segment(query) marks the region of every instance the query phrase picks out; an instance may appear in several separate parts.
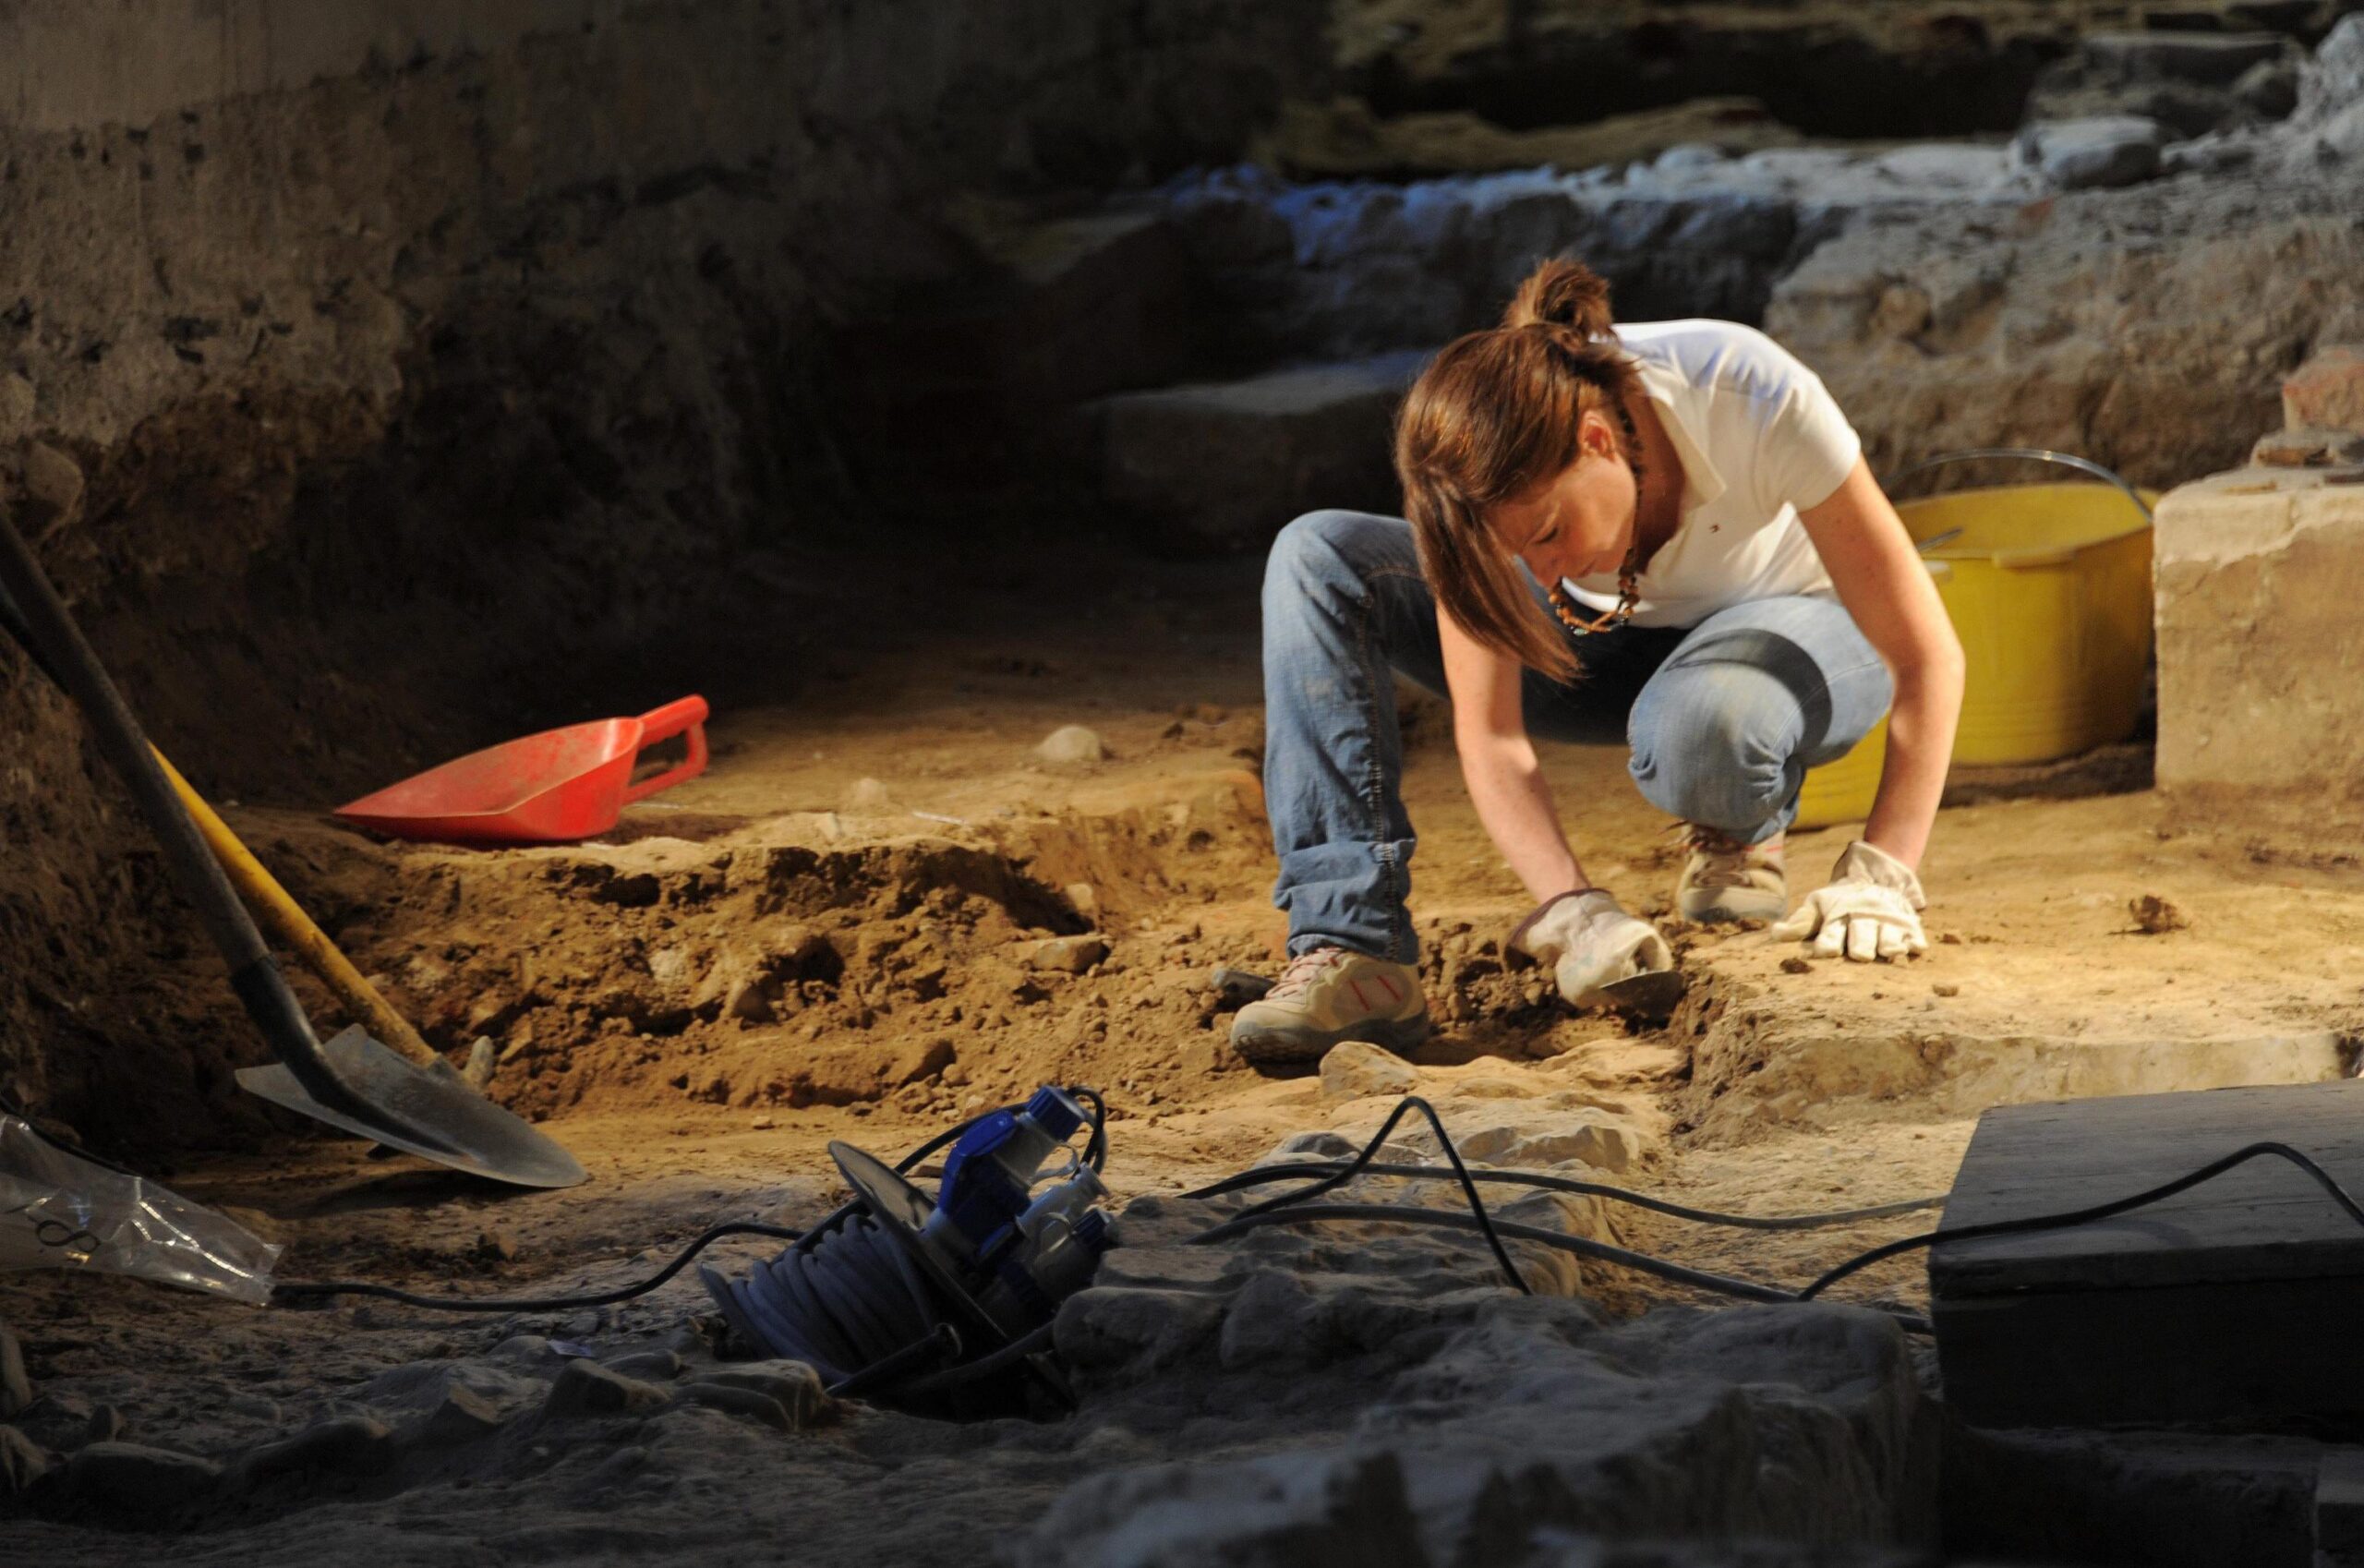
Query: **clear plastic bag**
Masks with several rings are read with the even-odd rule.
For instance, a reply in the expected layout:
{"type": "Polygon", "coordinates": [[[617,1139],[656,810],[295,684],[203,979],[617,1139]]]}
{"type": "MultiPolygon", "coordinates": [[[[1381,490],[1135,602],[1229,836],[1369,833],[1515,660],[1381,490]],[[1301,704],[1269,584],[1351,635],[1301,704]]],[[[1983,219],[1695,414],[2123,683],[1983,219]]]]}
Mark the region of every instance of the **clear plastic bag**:
{"type": "Polygon", "coordinates": [[[271,1269],[282,1250],[227,1218],[140,1177],[108,1168],[50,1144],[18,1116],[0,1114],[0,1271],[51,1267],[114,1272],[219,1295],[259,1307],[269,1302],[271,1269]]]}

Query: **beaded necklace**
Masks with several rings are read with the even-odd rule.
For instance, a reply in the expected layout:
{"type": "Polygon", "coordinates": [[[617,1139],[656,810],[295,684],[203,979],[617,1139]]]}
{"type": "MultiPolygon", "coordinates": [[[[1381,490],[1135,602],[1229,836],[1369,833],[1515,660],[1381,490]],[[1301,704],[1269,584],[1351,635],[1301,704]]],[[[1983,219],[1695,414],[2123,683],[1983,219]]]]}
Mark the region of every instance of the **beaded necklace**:
{"type": "Polygon", "coordinates": [[[1634,477],[1635,495],[1634,538],[1619,571],[1619,599],[1612,609],[1586,618],[1567,597],[1562,581],[1555,580],[1547,590],[1548,602],[1562,625],[1572,633],[1580,636],[1603,632],[1628,621],[1637,607],[1640,563],[1639,515],[1645,472],[1636,425],[1622,398],[1614,398],[1611,404],[1622,429],[1627,464],[1634,477]]]}

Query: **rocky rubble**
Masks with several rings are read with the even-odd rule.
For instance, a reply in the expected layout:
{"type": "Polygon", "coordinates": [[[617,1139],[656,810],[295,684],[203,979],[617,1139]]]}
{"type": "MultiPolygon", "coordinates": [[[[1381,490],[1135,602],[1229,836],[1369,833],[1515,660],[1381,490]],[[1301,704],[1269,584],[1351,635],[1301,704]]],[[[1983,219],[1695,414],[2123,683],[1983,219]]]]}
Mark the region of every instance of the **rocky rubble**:
{"type": "MultiPolygon", "coordinates": [[[[460,1549],[549,1556],[562,1542],[683,1553],[779,1538],[810,1562],[933,1562],[987,1547],[995,1562],[1115,1564],[1341,1562],[1351,1550],[1413,1565],[1476,1561],[1719,1562],[1716,1542],[1749,1538],[1754,1563],[1902,1562],[1933,1538],[1935,1413],[1892,1320],[1859,1307],[1671,1309],[1615,1323],[1593,1303],[1594,1281],[1562,1253],[1515,1242],[1513,1255],[1537,1295],[1513,1295],[1474,1236],[1381,1223],[1269,1228],[1212,1247],[1188,1239],[1244,1203],[1138,1197],[1095,1285],[1066,1303],[1055,1333],[1080,1404],[1066,1421],[950,1426],[829,1397],[799,1363],[739,1359],[686,1282],[616,1309],[453,1320],[382,1305],[217,1323],[198,1352],[141,1384],[147,1415],[136,1429],[44,1416],[130,1378],[129,1369],[54,1380],[0,1432],[0,1517],[21,1550],[57,1563],[157,1554],[178,1528],[234,1533],[244,1562],[292,1565],[373,1542],[371,1557],[407,1568],[460,1549]],[[281,1348],[256,1366],[257,1332],[281,1348]],[[308,1386],[285,1360],[315,1361],[308,1386]]],[[[1604,1239],[1615,1234],[1598,1200],[1541,1196],[1495,1204],[1504,1218],[1604,1239]]],[[[1428,1080],[1459,1134],[1501,1116],[1468,1073],[1428,1080]]],[[[1459,1208],[1449,1185],[1369,1177],[1346,1192],[1351,1200],[1459,1208]]],[[[140,1356],[217,1303],[130,1316],[118,1351],[140,1356]]],[[[1285,1142],[1291,1157],[1334,1155],[1346,1142],[1319,1129],[1285,1142]]],[[[1417,1139],[1386,1152],[1417,1162],[1417,1139]]]]}
{"type": "MultiPolygon", "coordinates": [[[[1192,1293],[1142,1297],[1142,1284],[1115,1284],[1077,1297],[1060,1319],[1059,1338],[1096,1355],[1095,1386],[1131,1382],[1140,1367],[1171,1365],[1173,1328],[1221,1349],[1224,1421],[1256,1418],[1258,1405],[1350,1375],[1371,1393],[1353,1424],[1267,1455],[1225,1456],[1215,1447],[1189,1459],[1116,1471],[1071,1486],[1037,1524],[1028,1555],[1061,1564],[1346,1562],[1357,1551],[1403,1564],[1516,1560],[1566,1534],[1759,1536],[1837,1543],[1906,1540],[1926,1527],[1933,1429],[1894,1325],[1859,1309],[1744,1309],[1703,1316],[1677,1309],[1610,1329],[1579,1301],[1450,1288],[1430,1242],[1371,1236],[1367,1227],[1322,1226],[1323,1235],[1256,1232],[1224,1274],[1237,1281],[1222,1303],[1223,1274],[1192,1293]],[[1735,1488],[1710,1479],[1744,1472],[1755,1479],[1735,1488]]],[[[1128,1282],[1167,1272],[1159,1243],[1186,1218],[1168,1205],[1135,1204],[1123,1271],[1128,1282]]]]}
{"type": "Polygon", "coordinates": [[[2032,119],[2069,119],[2125,114],[2160,122],[2180,138],[2278,121],[2295,108],[2304,49],[2290,36],[2274,31],[2094,33],[2081,40],[2069,56],[2046,67],[2032,85],[2027,111],[2032,119]]]}

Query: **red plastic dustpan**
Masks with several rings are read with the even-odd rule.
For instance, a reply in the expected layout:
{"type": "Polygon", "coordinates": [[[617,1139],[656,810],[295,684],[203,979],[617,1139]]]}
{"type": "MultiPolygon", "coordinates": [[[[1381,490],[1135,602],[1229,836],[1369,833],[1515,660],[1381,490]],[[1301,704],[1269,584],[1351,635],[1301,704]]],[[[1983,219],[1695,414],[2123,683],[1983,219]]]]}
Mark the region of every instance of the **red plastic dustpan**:
{"type": "Polygon", "coordinates": [[[595,837],[614,827],[623,806],[700,775],[709,760],[703,727],[710,710],[703,697],[692,694],[641,716],[582,723],[527,736],[458,758],[336,809],[336,817],[394,838],[478,843],[560,842],[595,837]],[[689,754],[683,764],[634,786],[630,778],[642,749],[685,733],[689,754]]]}

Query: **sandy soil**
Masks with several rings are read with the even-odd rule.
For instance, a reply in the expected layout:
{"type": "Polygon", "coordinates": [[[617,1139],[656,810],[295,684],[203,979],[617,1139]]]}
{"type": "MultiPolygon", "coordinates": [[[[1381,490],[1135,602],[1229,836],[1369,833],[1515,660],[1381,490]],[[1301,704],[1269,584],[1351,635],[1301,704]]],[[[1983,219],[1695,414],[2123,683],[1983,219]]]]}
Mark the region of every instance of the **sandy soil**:
{"type": "MultiPolygon", "coordinates": [[[[1251,562],[1144,568],[1115,559],[1079,562],[1066,585],[1014,583],[968,597],[920,643],[858,637],[798,679],[797,701],[718,711],[710,773],[629,813],[618,833],[582,847],[486,852],[378,844],[293,806],[243,803],[234,821],[437,1043],[456,1053],[482,1035],[501,1048],[495,1095],[543,1123],[590,1167],[590,1183],[564,1193],[513,1193],[298,1129],[264,1152],[165,1173],[288,1246],[283,1277],[349,1276],[483,1295],[609,1285],[640,1273],[718,1218],[811,1219],[833,1198],[827,1140],[896,1154],[968,1111],[1051,1080],[1096,1084],[1113,1104],[1111,1183],[1124,1198],[1175,1190],[1253,1162],[1291,1134],[1369,1131],[1393,1097],[1345,1097],[1313,1075],[1265,1077],[1231,1055],[1207,974],[1217,964],[1272,970],[1278,935],[1255,768],[1260,743],[1251,562]],[[1032,748],[1071,722],[1099,732],[1106,760],[1052,766],[1032,748]]],[[[2260,859],[2228,833],[2163,838],[2150,796],[1994,803],[1945,814],[1927,868],[1933,953],[1912,965],[1795,967],[1796,948],[1753,931],[1683,933],[1692,997],[1662,1031],[1569,1013],[1501,963],[1498,943],[1525,902],[1462,797],[1438,705],[1409,698],[1409,798],[1421,838],[1414,895],[1439,1034],[1417,1057],[1420,1089],[1499,1164],[1559,1164],[1574,1132],[1597,1129],[1574,1167],[1703,1205],[1757,1212],[1854,1207],[1945,1190],[1980,1109],[2004,1101],[2341,1074],[2363,1010],[2364,892],[2349,875],[2260,859]],[[2143,935],[2129,901],[2168,899],[2183,924],[2143,935]]],[[[34,1387],[146,1443],[223,1453],[337,1407],[341,1393],[391,1368],[525,1332],[712,1345],[704,1296],[690,1279],[616,1310],[458,1321],[368,1308],[253,1312],[105,1279],[0,1278],[0,1313],[21,1335],[34,1387]]],[[[1549,759],[1579,854],[1630,906],[1663,914],[1676,864],[1664,827],[1626,782],[1614,746],[1557,748],[1549,759]]],[[[1710,1269],[1790,1284],[1926,1217],[1769,1236],[1594,1213],[1595,1231],[1710,1269]]],[[[1589,1264],[1566,1283],[1619,1317],[1686,1294],[1589,1264]]],[[[1902,1259],[1850,1284],[1851,1299],[1923,1304],[1918,1264],[1902,1259]]],[[[1795,838],[1792,887],[1809,886],[1845,832],[1795,838]]],[[[202,955],[168,956],[159,995],[207,983],[202,955]]],[[[98,1544],[69,1530],[53,1544],[98,1560],[98,1544]]]]}

